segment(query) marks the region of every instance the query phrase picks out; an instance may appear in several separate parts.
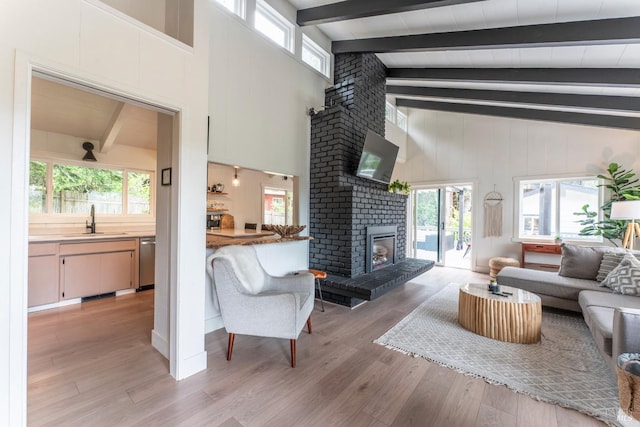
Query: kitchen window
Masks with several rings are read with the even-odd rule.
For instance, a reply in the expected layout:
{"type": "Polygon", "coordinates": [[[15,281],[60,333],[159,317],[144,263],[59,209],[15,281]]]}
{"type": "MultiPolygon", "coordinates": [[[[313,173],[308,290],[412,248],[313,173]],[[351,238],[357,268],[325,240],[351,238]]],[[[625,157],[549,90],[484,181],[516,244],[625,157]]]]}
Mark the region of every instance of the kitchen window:
{"type": "Polygon", "coordinates": [[[292,217],[293,213],[293,196],[292,192],[288,190],[269,187],[263,187],[263,224],[286,225],[291,225],[293,221],[292,217]]]}
{"type": "Polygon", "coordinates": [[[517,198],[519,202],[518,235],[519,239],[542,238],[552,238],[559,236],[564,239],[573,240],[594,240],[593,236],[582,236],[578,233],[582,227],[579,222],[583,217],[574,214],[582,211],[582,206],[589,204],[592,210],[598,210],[602,199],[602,192],[598,186],[600,182],[597,178],[589,177],[577,177],[575,178],[524,180],[518,180],[516,186],[518,193],[517,198]]]}
{"type": "Polygon", "coordinates": [[[38,161],[31,161],[30,164],[29,187],[29,213],[47,213],[47,184],[46,186],[47,178],[47,163],[38,161]]]}
{"type": "Polygon", "coordinates": [[[30,162],[29,191],[29,214],[74,215],[87,215],[92,204],[97,214],[114,216],[123,215],[150,216],[152,212],[152,172],[110,168],[92,167],[33,160],[30,162]]]}

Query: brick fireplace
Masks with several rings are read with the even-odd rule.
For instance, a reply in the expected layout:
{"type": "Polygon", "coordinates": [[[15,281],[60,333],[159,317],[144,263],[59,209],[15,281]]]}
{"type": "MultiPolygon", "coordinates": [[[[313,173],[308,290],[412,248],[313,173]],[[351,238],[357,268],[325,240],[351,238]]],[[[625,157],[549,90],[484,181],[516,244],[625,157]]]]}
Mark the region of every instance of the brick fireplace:
{"type": "Polygon", "coordinates": [[[349,298],[349,290],[342,289],[344,279],[359,278],[368,274],[367,264],[372,262],[372,254],[367,254],[368,230],[385,227],[394,231],[394,245],[392,253],[392,262],[402,262],[406,256],[406,222],[407,196],[387,192],[387,185],[355,176],[366,133],[370,129],[383,136],[385,131],[385,106],[386,68],[374,54],[337,54],[335,58],[335,85],[325,91],[325,108],[311,116],[310,215],[309,233],[315,238],[310,243],[310,268],[326,271],[330,276],[323,288],[325,294],[343,304],[342,297],[349,298]]]}

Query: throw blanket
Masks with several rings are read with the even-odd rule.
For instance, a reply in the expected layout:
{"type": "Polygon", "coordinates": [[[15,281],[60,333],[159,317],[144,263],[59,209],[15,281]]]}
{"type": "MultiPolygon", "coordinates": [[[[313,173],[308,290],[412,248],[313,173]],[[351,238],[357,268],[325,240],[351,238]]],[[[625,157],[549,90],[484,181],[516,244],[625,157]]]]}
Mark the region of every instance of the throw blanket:
{"type": "Polygon", "coordinates": [[[207,271],[213,281],[213,261],[218,258],[227,260],[230,264],[236,277],[247,293],[254,295],[260,293],[263,288],[265,277],[265,273],[261,266],[254,248],[251,246],[230,245],[232,246],[225,246],[217,250],[207,258],[207,271]]]}

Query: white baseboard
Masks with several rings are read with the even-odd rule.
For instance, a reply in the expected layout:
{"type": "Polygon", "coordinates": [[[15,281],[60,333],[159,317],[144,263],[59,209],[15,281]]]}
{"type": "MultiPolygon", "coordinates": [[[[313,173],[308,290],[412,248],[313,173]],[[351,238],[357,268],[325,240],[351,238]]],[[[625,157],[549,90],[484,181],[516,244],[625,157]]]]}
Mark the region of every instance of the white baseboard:
{"type": "Polygon", "coordinates": [[[153,347],[159,352],[168,360],[170,355],[169,348],[169,344],[165,337],[158,334],[154,329],[151,334],[151,342],[153,347]]]}
{"type": "Polygon", "coordinates": [[[67,306],[81,303],[82,302],[81,298],[76,298],[74,299],[64,300],[54,303],[37,306],[29,307],[28,310],[29,313],[34,312],[45,310],[67,306]]]}
{"type": "Polygon", "coordinates": [[[216,330],[221,329],[224,327],[221,316],[219,315],[217,316],[206,319],[205,320],[205,334],[212,332],[216,330]]]}
{"type": "Polygon", "coordinates": [[[186,378],[197,373],[206,369],[207,367],[207,351],[202,351],[202,352],[178,362],[177,372],[176,376],[176,380],[181,380],[186,378]]]}

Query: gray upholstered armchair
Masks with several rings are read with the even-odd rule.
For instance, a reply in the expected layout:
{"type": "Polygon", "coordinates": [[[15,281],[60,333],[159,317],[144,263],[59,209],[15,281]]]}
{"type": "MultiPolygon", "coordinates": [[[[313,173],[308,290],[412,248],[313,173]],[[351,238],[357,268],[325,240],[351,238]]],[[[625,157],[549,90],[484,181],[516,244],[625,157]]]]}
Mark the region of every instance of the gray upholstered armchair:
{"type": "Polygon", "coordinates": [[[227,360],[231,359],[234,340],[236,334],[290,339],[291,365],[295,368],[296,360],[296,341],[306,322],[310,334],[311,332],[311,322],[310,315],[314,305],[314,276],[308,272],[280,277],[271,276],[264,271],[252,246],[238,246],[234,245],[220,248],[211,256],[213,268],[213,284],[219,303],[223,323],[229,335],[227,360]]]}

